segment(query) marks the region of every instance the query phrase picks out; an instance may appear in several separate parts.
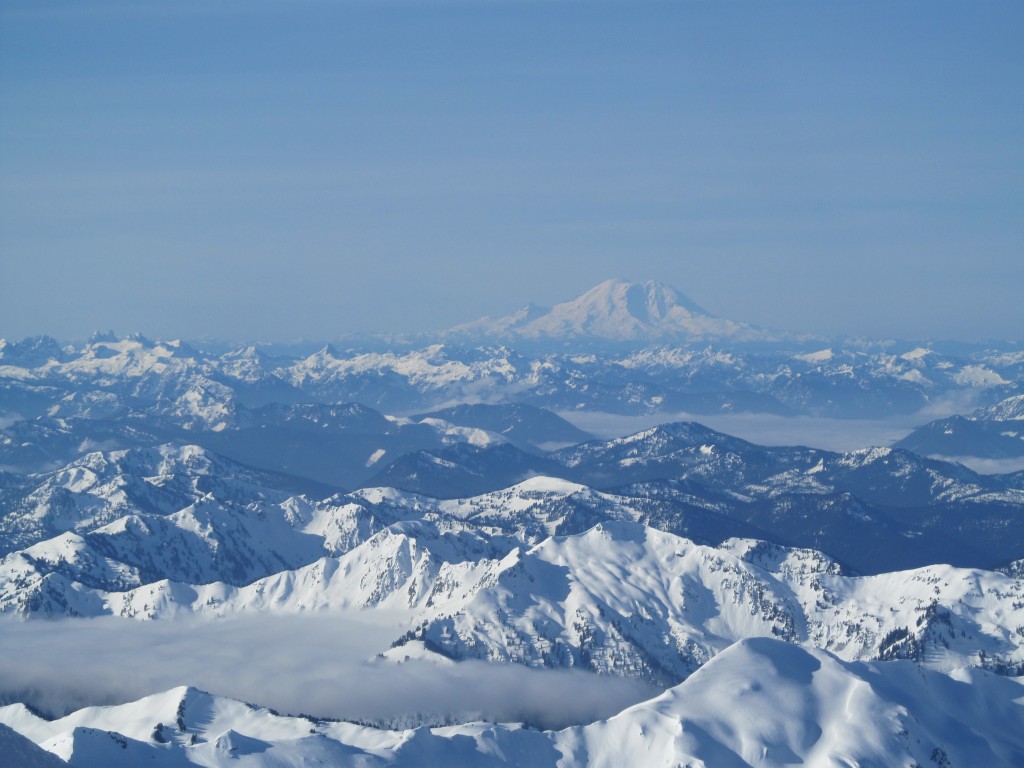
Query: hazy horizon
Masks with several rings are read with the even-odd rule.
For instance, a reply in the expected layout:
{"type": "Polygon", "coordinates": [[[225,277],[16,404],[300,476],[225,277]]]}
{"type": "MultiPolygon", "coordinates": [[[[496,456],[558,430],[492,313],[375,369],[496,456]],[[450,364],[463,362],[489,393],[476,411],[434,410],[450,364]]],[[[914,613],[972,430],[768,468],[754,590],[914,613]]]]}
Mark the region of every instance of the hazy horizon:
{"type": "Polygon", "coordinates": [[[1018,3],[955,4],[673,3],[279,2],[204,4],[16,2],[0,10],[0,336],[80,338],[107,328],[162,338],[333,339],[352,333],[431,330],[569,299],[607,278],[667,282],[717,316],[788,332],[910,339],[1019,338],[1022,334],[1024,153],[1024,6],[1018,3]]]}
{"type": "MultiPolygon", "coordinates": [[[[538,306],[536,301],[525,300],[504,310],[494,310],[491,314],[462,319],[446,327],[410,327],[387,330],[370,327],[332,332],[329,326],[305,335],[288,336],[274,333],[264,334],[233,335],[207,331],[190,335],[179,333],[157,334],[145,328],[120,326],[83,328],[72,334],[58,334],[36,329],[23,334],[6,334],[0,326],[0,339],[15,342],[30,338],[49,336],[61,342],[80,343],[110,336],[120,340],[140,336],[153,341],[177,341],[209,344],[213,348],[252,344],[258,347],[305,348],[313,349],[336,343],[375,343],[399,345],[445,341],[447,332],[461,325],[487,319],[498,319],[531,305],[538,306]]],[[[827,335],[789,329],[751,326],[767,332],[779,332],[778,338],[769,337],[761,341],[728,339],[695,338],[688,341],[672,338],[629,341],[607,340],[608,344],[626,347],[670,343],[685,346],[716,346],[729,347],[785,344],[794,348],[814,348],[837,344],[895,347],[918,344],[965,346],[992,344],[1013,347],[1024,342],[1021,336],[986,336],[974,338],[935,335],[899,336],[893,334],[861,335],[839,331],[827,335]]],[[[545,342],[488,339],[486,335],[478,340],[484,343],[525,343],[531,349],[539,343],[546,350],[545,342]]],[[[580,295],[573,295],[539,308],[549,309],[557,304],[577,299],[580,295]]],[[[451,340],[457,344],[467,342],[456,335],[451,340]]],[[[725,318],[743,323],[744,319],[730,316],[725,318]]]]}

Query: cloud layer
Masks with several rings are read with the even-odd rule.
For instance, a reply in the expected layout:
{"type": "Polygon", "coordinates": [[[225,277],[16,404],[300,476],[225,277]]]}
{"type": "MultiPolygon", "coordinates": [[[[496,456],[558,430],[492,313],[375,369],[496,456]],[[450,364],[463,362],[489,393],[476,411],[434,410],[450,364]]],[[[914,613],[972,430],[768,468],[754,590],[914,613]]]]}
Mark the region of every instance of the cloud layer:
{"type": "Polygon", "coordinates": [[[938,418],[971,410],[975,404],[951,400],[938,402],[919,413],[882,419],[845,419],[803,416],[793,417],[759,413],[692,414],[683,412],[673,414],[659,413],[635,416],[593,412],[564,411],[558,414],[580,428],[605,439],[624,436],[671,421],[696,421],[712,429],[762,445],[801,445],[832,451],[848,451],[875,446],[888,446],[906,436],[916,427],[938,418]]]}
{"type": "Polygon", "coordinates": [[[604,718],[659,692],[648,685],[576,671],[534,670],[515,666],[468,662],[442,665],[415,659],[399,664],[373,658],[396,634],[394,627],[360,616],[287,616],[178,621],[171,623],[108,619],[0,622],[0,702],[24,701],[53,717],[88,705],[122,703],[183,684],[294,714],[404,725],[478,719],[509,722],[522,721],[550,729],[604,718]]]}

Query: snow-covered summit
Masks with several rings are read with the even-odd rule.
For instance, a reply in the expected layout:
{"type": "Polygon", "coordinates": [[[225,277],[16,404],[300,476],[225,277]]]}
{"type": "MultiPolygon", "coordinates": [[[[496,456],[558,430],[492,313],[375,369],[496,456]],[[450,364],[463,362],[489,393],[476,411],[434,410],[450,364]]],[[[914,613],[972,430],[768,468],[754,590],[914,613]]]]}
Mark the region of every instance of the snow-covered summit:
{"type": "Polygon", "coordinates": [[[735,644],[683,683],[650,700],[631,706],[613,717],[555,732],[481,722],[393,731],[284,715],[227,698],[182,688],[118,706],[88,707],[52,722],[33,716],[18,705],[0,708],[0,717],[27,738],[78,766],[235,766],[360,765],[368,768],[443,764],[449,766],[530,766],[574,768],[628,765],[711,765],[780,767],[790,765],[982,765],[999,767],[1020,765],[1024,750],[1019,684],[980,671],[951,676],[901,663],[847,663],[823,651],[797,647],[759,637],[735,644]],[[183,699],[184,717],[167,708],[183,699]]]}
{"type": "Polygon", "coordinates": [[[477,336],[526,340],[568,340],[582,338],[616,342],[658,339],[679,339],[686,340],[723,339],[744,340],[763,337],[763,333],[745,324],[715,317],[674,288],[655,281],[635,283],[613,278],[601,283],[575,298],[558,304],[547,310],[531,305],[512,314],[498,319],[486,318],[454,328],[451,332],[456,335],[477,336]]]}

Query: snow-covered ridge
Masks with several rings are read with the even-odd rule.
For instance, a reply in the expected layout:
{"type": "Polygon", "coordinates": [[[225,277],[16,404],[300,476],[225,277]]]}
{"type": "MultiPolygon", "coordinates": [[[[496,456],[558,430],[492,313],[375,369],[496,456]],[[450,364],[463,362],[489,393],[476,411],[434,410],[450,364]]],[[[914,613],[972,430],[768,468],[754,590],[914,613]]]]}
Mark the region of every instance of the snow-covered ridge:
{"type": "Polygon", "coordinates": [[[970,418],[981,421],[1011,421],[1024,420],[1024,394],[1009,397],[992,406],[980,409],[972,414],[970,418]]]}
{"type": "Polygon", "coordinates": [[[796,762],[812,765],[982,765],[1003,768],[1019,765],[1024,757],[1024,715],[1019,684],[978,671],[951,676],[920,670],[904,662],[848,664],[825,652],[803,649],[765,638],[737,643],[678,686],[609,719],[556,732],[480,722],[440,728],[386,731],[350,724],[286,716],[190,688],[179,688],[120,706],[86,708],[55,721],[44,720],[17,704],[0,708],[0,720],[49,751],[83,768],[149,765],[260,766],[300,765],[377,766],[443,764],[454,766],[531,765],[570,768],[658,764],[784,766],[796,762]]]}
{"type": "MultiPolygon", "coordinates": [[[[847,659],[907,658],[940,670],[977,665],[1005,672],[1024,669],[1024,582],[1003,574],[941,565],[868,577],[845,576],[837,564],[819,552],[735,538],[713,548],[636,523],[641,514],[622,504],[617,516],[579,533],[552,536],[549,531],[572,526],[573,510],[559,521],[539,500],[537,483],[511,490],[500,511],[473,501],[432,509],[422,499],[377,496],[380,507],[301,505],[288,520],[269,518],[262,532],[240,518],[227,518],[240,546],[270,574],[275,562],[296,564],[253,581],[186,583],[188,573],[241,575],[231,558],[217,560],[217,550],[183,546],[175,535],[142,528],[143,520],[122,520],[83,539],[69,534],[0,561],[0,609],[26,616],[118,616],[143,619],[276,613],[335,612],[356,609],[398,609],[412,613],[405,630],[395,630],[395,645],[417,642],[448,658],[584,669],[667,684],[677,683],[738,639],[761,636],[829,650],[847,659]],[[151,579],[163,568],[172,578],[151,579]]],[[[189,513],[176,522],[200,534],[211,524],[189,513]]],[[[556,493],[587,492],[563,486],[556,493]]]]}
{"type": "MultiPolygon", "coordinates": [[[[448,448],[438,453],[418,453],[412,465],[397,459],[380,474],[393,484],[409,488],[408,479],[443,486],[449,479],[472,475],[475,485],[501,489],[444,501],[393,490],[369,488],[344,497],[307,493],[297,478],[255,470],[196,446],[167,444],[155,447],[90,453],[61,468],[14,482],[0,492],[6,511],[0,522],[0,552],[22,550],[66,532],[76,532],[104,555],[145,533],[195,568],[159,572],[164,577],[190,581],[226,580],[237,585],[270,573],[272,566],[338,552],[334,545],[287,544],[296,532],[286,500],[302,495],[324,509],[372,509],[378,525],[427,514],[452,518],[533,544],[548,535],[578,533],[601,521],[629,519],[712,543],[737,535],[767,538],[802,548],[826,541],[832,554],[865,573],[904,568],[940,559],[991,568],[1022,556],[1011,535],[991,536],[986,516],[994,515],[1005,534],[1018,526],[1013,510],[1024,502],[1023,478],[980,476],[958,465],[926,460],[904,450],[878,448],[837,454],[810,449],[766,449],[692,423],[674,423],[611,441],[593,441],[538,458],[517,451],[497,437],[494,444],[448,448]],[[512,460],[561,476],[535,476],[507,489],[495,484],[512,460]],[[800,520],[812,511],[818,521],[815,531],[802,532],[800,520]],[[254,552],[219,543],[232,535],[254,552]],[[875,542],[868,552],[849,546],[860,540],[875,542]],[[977,510],[966,523],[962,518],[966,506],[977,510]],[[917,539],[914,549],[897,543],[904,539],[917,539]],[[989,555],[973,552],[965,546],[985,547],[989,555]],[[610,494],[592,490],[593,485],[614,489],[610,494]],[[760,521],[774,519],[774,531],[760,521]],[[884,540],[887,530],[900,540],[884,540]],[[273,535],[276,526],[293,526],[273,535]]],[[[156,568],[140,556],[131,567],[156,568]]]]}

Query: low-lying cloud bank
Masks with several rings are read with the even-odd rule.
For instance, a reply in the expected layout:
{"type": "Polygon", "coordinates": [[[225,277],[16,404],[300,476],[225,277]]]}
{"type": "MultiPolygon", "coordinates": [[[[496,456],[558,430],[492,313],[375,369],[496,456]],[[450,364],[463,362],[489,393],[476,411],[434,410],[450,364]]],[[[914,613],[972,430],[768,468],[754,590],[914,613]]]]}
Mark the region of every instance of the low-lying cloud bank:
{"type": "Polygon", "coordinates": [[[1024,471],[1024,457],[1008,458],[992,458],[969,456],[953,456],[933,455],[932,457],[940,460],[960,463],[981,474],[1004,474],[1024,471]]]}
{"type": "Polygon", "coordinates": [[[715,430],[761,445],[770,446],[799,445],[839,452],[874,446],[888,446],[908,435],[914,428],[931,420],[937,416],[920,414],[882,419],[845,419],[804,416],[782,416],[773,414],[753,413],[718,414],[662,413],[634,416],[593,412],[559,412],[561,416],[581,429],[604,439],[624,436],[665,423],[676,421],[695,421],[715,430]]]}
{"type": "MultiPolygon", "coordinates": [[[[676,421],[695,421],[715,430],[762,446],[788,446],[801,445],[830,451],[843,452],[872,447],[888,447],[905,437],[918,427],[956,412],[970,412],[970,407],[959,407],[953,401],[943,401],[915,414],[898,416],[887,419],[845,419],[804,416],[784,416],[763,413],[691,414],[683,412],[672,414],[623,415],[597,412],[559,412],[561,416],[580,428],[602,439],[621,437],[663,424],[676,421]]],[[[999,459],[971,456],[950,456],[932,455],[936,459],[961,463],[980,474],[1002,474],[1024,470],[1024,457],[999,459]]]]}
{"type": "Polygon", "coordinates": [[[659,690],[637,682],[576,671],[540,670],[478,662],[439,664],[415,659],[399,664],[373,659],[398,634],[393,627],[358,616],[261,616],[229,619],[143,622],[111,618],[40,621],[0,620],[0,703],[22,701],[53,717],[90,705],[122,703],[180,685],[188,685],[288,713],[402,725],[483,719],[501,722],[525,722],[551,729],[608,717],[630,705],[656,695],[659,690]]]}

